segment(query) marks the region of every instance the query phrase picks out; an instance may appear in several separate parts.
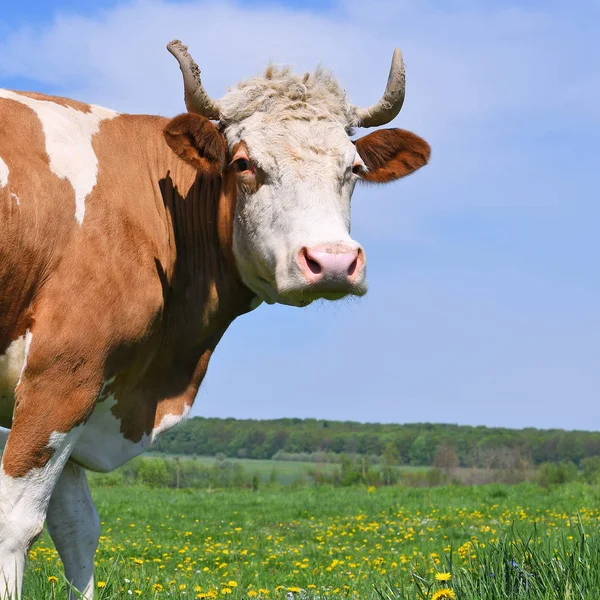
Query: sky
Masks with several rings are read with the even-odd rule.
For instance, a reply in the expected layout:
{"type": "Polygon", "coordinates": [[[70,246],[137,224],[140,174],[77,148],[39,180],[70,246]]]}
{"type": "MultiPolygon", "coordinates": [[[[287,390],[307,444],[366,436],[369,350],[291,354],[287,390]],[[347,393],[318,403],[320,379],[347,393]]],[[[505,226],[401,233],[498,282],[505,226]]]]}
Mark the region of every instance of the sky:
{"type": "Polygon", "coordinates": [[[383,187],[357,187],[352,206],[352,235],[367,251],[370,292],[362,299],[297,308],[264,305],[234,322],[217,349],[191,414],[244,418],[308,417],[376,422],[439,422],[489,426],[600,429],[600,192],[600,54],[597,41],[600,6],[597,0],[570,2],[453,0],[443,3],[409,0],[198,1],[138,0],[30,0],[26,3],[7,2],[0,15],[0,86],[59,94],[126,112],[174,115],[184,110],[179,68],[164,46],[172,38],[182,38],[201,67],[206,89],[216,98],[238,81],[260,72],[270,61],[289,64],[302,73],[321,64],[332,69],[356,105],[371,105],[383,92],[393,48],[402,47],[408,73],[405,107],[392,125],[415,131],[432,145],[432,163],[407,179],[383,187]]]}

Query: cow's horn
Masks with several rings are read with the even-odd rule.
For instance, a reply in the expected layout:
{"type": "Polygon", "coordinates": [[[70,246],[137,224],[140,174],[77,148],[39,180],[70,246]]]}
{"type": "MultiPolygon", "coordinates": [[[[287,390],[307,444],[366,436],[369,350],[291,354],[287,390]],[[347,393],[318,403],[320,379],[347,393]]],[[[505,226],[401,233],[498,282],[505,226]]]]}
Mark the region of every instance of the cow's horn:
{"type": "Polygon", "coordinates": [[[358,120],[358,126],[363,127],[372,127],[387,124],[397,116],[402,107],[405,95],[405,72],[401,49],[395,48],[393,55],[392,62],[385,92],[381,99],[375,104],[367,108],[358,108],[356,112],[358,120]]]}
{"type": "Polygon", "coordinates": [[[218,120],[220,117],[220,107],[218,102],[210,98],[202,85],[200,75],[200,70],[190,54],[186,46],[179,40],[173,40],[167,46],[168,51],[176,58],[179,64],[183,75],[185,92],[184,98],[186,106],[189,112],[197,113],[213,120],[218,120]]]}

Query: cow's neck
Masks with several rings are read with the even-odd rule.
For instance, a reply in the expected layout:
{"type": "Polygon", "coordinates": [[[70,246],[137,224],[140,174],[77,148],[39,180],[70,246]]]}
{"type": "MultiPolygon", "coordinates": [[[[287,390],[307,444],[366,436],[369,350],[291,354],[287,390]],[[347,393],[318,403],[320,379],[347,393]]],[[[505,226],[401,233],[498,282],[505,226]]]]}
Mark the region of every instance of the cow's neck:
{"type": "Polygon", "coordinates": [[[120,400],[109,410],[120,422],[120,432],[127,439],[137,444],[147,434],[152,438],[184,417],[194,401],[198,389],[204,377],[213,351],[226,329],[236,317],[250,310],[253,295],[241,282],[231,255],[231,225],[235,188],[231,191],[228,180],[208,180],[198,177],[183,163],[169,165],[158,180],[160,190],[159,204],[164,207],[166,239],[160,246],[155,263],[162,286],[163,309],[154,332],[147,341],[142,352],[134,352],[127,373],[119,372],[119,366],[124,363],[121,356],[115,356],[116,379],[107,390],[120,400]],[[154,346],[148,360],[148,343],[154,346]]]}
{"type": "Polygon", "coordinates": [[[198,340],[223,330],[238,316],[249,310],[253,295],[242,282],[236,268],[232,250],[232,233],[236,194],[236,185],[234,175],[227,173],[222,177],[212,178],[196,175],[191,185],[179,184],[168,176],[161,181],[161,190],[171,233],[170,246],[170,273],[165,273],[168,283],[165,306],[174,331],[181,331],[180,327],[185,327],[185,334],[198,340]]]}

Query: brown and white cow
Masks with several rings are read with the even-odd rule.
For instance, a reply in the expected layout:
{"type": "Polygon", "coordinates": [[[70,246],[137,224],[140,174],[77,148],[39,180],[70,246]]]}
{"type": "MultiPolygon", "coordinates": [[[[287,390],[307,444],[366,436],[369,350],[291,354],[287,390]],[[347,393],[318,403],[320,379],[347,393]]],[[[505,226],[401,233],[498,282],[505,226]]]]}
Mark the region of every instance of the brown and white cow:
{"type": "Polygon", "coordinates": [[[404,97],[404,70],[400,51],[395,51],[385,95],[367,110],[354,107],[331,75],[321,70],[302,76],[270,66],[264,75],[239,84],[217,103],[202,88],[198,68],[180,41],[168,45],[183,71],[187,112],[171,120],[156,116],[126,115],[66,99],[31,93],[0,91],[0,423],[7,439],[0,475],[0,599],[19,596],[26,554],[46,522],[72,586],[87,598],[93,597],[93,559],[99,536],[99,521],[86,482],[85,469],[108,472],[144,451],[159,433],[181,421],[189,412],[216,345],[232,320],[263,302],[304,306],[319,298],[334,299],[366,293],[364,251],[350,236],[350,200],[356,181],[386,183],[411,173],[428,162],[430,146],[415,134],[399,129],[378,130],[353,142],[349,136],[354,128],[384,125],[399,113],[404,97]]]}

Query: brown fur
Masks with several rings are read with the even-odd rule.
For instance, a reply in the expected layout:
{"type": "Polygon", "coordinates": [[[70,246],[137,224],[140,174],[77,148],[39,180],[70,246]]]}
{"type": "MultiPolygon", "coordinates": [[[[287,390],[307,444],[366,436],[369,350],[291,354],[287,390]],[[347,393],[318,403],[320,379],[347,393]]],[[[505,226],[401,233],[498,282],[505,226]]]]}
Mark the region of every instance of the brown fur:
{"type": "Polygon", "coordinates": [[[215,126],[194,115],[171,122],[164,118],[125,115],[103,122],[92,143],[99,162],[97,185],[86,199],[86,218],[82,227],[74,219],[73,190],[66,180],[57,178],[49,169],[41,126],[33,111],[18,102],[0,100],[0,154],[10,169],[9,186],[0,190],[0,216],[4,225],[0,245],[0,338],[3,349],[29,327],[33,338],[26,367],[17,390],[11,430],[3,459],[5,473],[18,478],[32,468],[44,466],[53,453],[47,445],[52,432],[66,432],[89,418],[104,380],[115,378],[110,390],[118,401],[112,411],[121,421],[121,433],[134,442],[158,425],[166,414],[181,414],[193,401],[217,342],[233,319],[249,309],[252,294],[240,282],[231,253],[232,222],[236,194],[235,175],[229,170],[219,173],[225,163],[225,144],[215,126]],[[176,130],[193,142],[199,159],[191,158],[199,171],[179,159],[166,144],[162,132],[176,130]],[[17,208],[10,192],[18,193],[22,203],[17,208]]]}
{"type": "Polygon", "coordinates": [[[357,150],[369,170],[361,176],[366,181],[376,183],[386,183],[400,178],[410,174],[422,167],[429,161],[431,151],[428,143],[412,132],[400,129],[382,129],[373,132],[355,141],[357,150]]]}
{"type": "Polygon", "coordinates": [[[227,145],[223,136],[218,130],[216,126],[205,117],[190,113],[186,113],[178,116],[170,121],[164,131],[165,140],[174,153],[205,175],[220,175],[224,169],[227,152],[227,145]]]}
{"type": "Polygon", "coordinates": [[[62,106],[71,108],[78,111],[85,113],[91,112],[91,105],[63,97],[47,95],[35,92],[18,92],[19,94],[36,100],[40,100],[48,102],[53,102],[62,106]]]}

